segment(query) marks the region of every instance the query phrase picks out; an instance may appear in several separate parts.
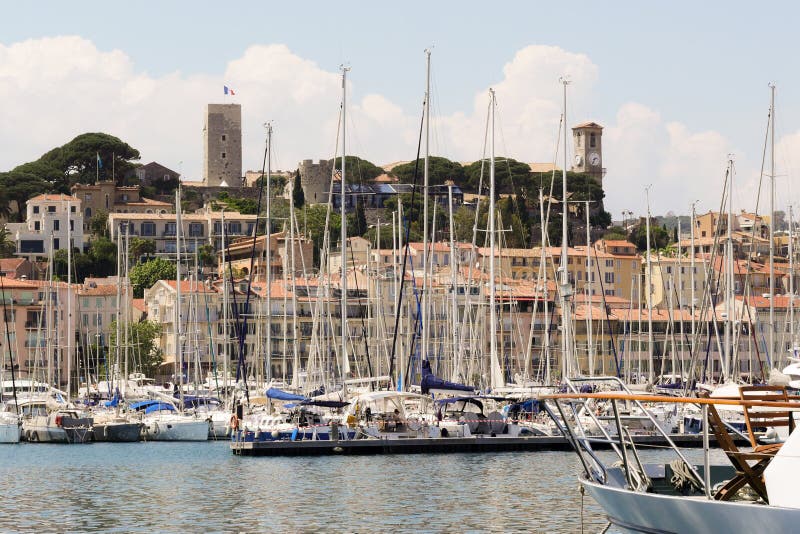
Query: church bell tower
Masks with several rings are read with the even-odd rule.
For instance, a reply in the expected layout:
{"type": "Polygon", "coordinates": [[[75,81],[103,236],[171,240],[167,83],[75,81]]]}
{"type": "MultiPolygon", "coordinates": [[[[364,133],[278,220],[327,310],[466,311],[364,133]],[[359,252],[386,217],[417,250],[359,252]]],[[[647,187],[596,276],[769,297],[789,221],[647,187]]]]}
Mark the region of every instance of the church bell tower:
{"type": "Polygon", "coordinates": [[[595,122],[586,122],[573,127],[574,163],[571,170],[576,172],[589,174],[596,182],[602,186],[602,181],[605,171],[603,166],[602,147],[602,133],[603,127],[595,122]]]}

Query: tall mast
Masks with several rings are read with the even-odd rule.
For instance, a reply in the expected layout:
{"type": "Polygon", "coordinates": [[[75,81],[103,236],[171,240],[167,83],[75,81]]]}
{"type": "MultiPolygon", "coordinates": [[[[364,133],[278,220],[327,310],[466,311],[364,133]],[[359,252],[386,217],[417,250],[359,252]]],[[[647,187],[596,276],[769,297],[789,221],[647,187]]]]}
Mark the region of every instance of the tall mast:
{"type": "Polygon", "coordinates": [[[342,147],[340,193],[340,206],[341,224],[340,247],[341,271],[341,319],[340,323],[341,331],[341,352],[343,384],[350,372],[349,362],[347,352],[347,265],[346,260],[347,238],[346,195],[346,80],[349,67],[341,66],[342,78],[342,147]]]}
{"type": "Polygon", "coordinates": [[[775,348],[774,339],[775,330],[774,311],[775,284],[774,271],[774,225],[775,209],[774,205],[775,197],[775,86],[774,82],[769,84],[771,92],[770,117],[771,162],[770,177],[770,215],[769,234],[770,238],[769,249],[769,286],[770,290],[769,307],[769,345],[768,356],[772,361],[775,357],[774,352],[775,348]]]}
{"type": "Polygon", "coordinates": [[[588,288],[586,295],[587,338],[589,372],[589,376],[593,376],[594,372],[594,356],[593,349],[592,326],[591,295],[592,284],[591,283],[591,273],[592,275],[590,244],[591,240],[590,225],[590,214],[589,212],[590,202],[588,199],[585,204],[586,209],[586,280],[588,288]]]}
{"type": "Polygon", "coordinates": [[[563,86],[563,110],[562,114],[564,127],[564,147],[562,177],[562,242],[561,259],[559,268],[560,274],[560,286],[562,305],[562,378],[568,378],[572,373],[572,363],[571,350],[572,344],[569,299],[572,293],[567,269],[568,259],[568,228],[567,221],[568,217],[567,194],[567,85],[571,82],[563,76],[560,80],[563,86]]]}
{"type": "Polygon", "coordinates": [[[72,290],[71,286],[72,266],[72,235],[70,226],[71,216],[71,202],[69,199],[67,202],[67,279],[67,370],[67,392],[68,398],[71,394],[71,375],[72,353],[72,342],[74,338],[72,331],[73,327],[72,320],[72,290]]]}
{"type": "Polygon", "coordinates": [[[648,380],[652,385],[654,378],[654,354],[653,345],[654,341],[652,323],[652,302],[653,294],[652,273],[651,254],[650,231],[650,221],[651,215],[650,211],[649,194],[650,186],[645,187],[646,193],[647,208],[646,221],[646,272],[648,319],[648,380]]]}
{"type": "MultiPolygon", "coordinates": [[[[543,347],[542,354],[545,359],[545,385],[551,385],[550,352],[549,325],[549,313],[548,304],[549,292],[547,286],[546,246],[546,232],[544,214],[544,206],[543,191],[540,187],[539,192],[540,222],[541,237],[540,256],[540,267],[538,279],[543,289],[544,321],[544,326],[543,347]]],[[[536,309],[533,312],[535,317],[536,309]]],[[[534,322],[532,319],[532,328],[534,322]]]]}
{"type": "Polygon", "coordinates": [[[795,356],[794,352],[796,344],[795,335],[794,312],[794,255],[793,242],[794,238],[793,229],[793,208],[791,204],[789,206],[789,241],[788,245],[789,265],[789,286],[790,326],[790,331],[791,351],[793,356],[795,356]]]}
{"type": "MultiPolygon", "coordinates": [[[[266,273],[265,277],[266,293],[266,315],[268,322],[266,330],[266,364],[267,380],[272,380],[272,336],[271,281],[271,261],[272,257],[271,250],[271,154],[272,124],[267,122],[267,174],[265,214],[266,218],[265,245],[265,255],[266,273]]],[[[258,225],[256,219],[255,231],[257,232],[258,225]]]]}
{"type": "Polygon", "coordinates": [[[490,273],[489,277],[490,299],[490,326],[489,330],[490,344],[491,388],[495,389],[504,385],[497,352],[497,321],[496,298],[496,275],[495,271],[496,255],[495,247],[496,239],[495,204],[495,116],[496,102],[494,90],[490,88],[491,132],[490,175],[489,227],[490,241],[490,273]]]}
{"type": "Polygon", "coordinates": [[[691,242],[690,247],[690,273],[691,295],[690,309],[691,313],[691,358],[694,358],[696,341],[695,340],[696,329],[695,308],[695,244],[694,240],[695,224],[696,202],[693,202],[691,208],[691,219],[690,238],[691,242]]]}
{"type": "Polygon", "coordinates": [[[428,219],[429,201],[429,146],[430,124],[430,63],[431,53],[430,49],[426,49],[426,86],[424,103],[425,125],[425,149],[423,171],[424,180],[423,193],[423,263],[422,324],[422,358],[428,360],[429,338],[429,308],[430,304],[429,295],[430,291],[428,275],[429,243],[429,223],[428,219]]]}
{"type": "MultiPolygon", "coordinates": [[[[122,245],[121,230],[122,226],[121,223],[118,227],[117,250],[117,297],[116,301],[117,305],[117,309],[115,325],[115,340],[116,344],[114,357],[115,365],[118,366],[121,359],[120,349],[121,331],[122,299],[122,293],[121,289],[122,283],[122,245]]],[[[126,392],[127,375],[123,380],[123,396],[126,392]]]]}
{"type": "Polygon", "coordinates": [[[732,234],[733,192],[733,160],[729,158],[728,175],[728,202],[727,225],[726,254],[726,317],[724,335],[723,376],[726,382],[729,377],[732,348],[732,338],[733,302],[734,266],[732,234]]]}
{"type": "MultiPolygon", "coordinates": [[[[224,207],[221,211],[221,227],[222,239],[221,243],[222,265],[223,293],[223,349],[222,353],[223,365],[223,383],[226,393],[228,390],[228,376],[229,354],[228,350],[229,346],[228,317],[229,310],[228,303],[228,283],[225,272],[226,260],[226,236],[224,212],[224,207]]],[[[267,240],[270,238],[267,235],[267,240]]]]}
{"type": "Polygon", "coordinates": [[[181,209],[180,200],[181,196],[180,185],[176,191],[176,299],[174,323],[175,323],[174,335],[175,353],[175,373],[178,379],[179,388],[179,393],[181,397],[181,408],[183,405],[183,388],[182,365],[181,336],[181,242],[180,237],[182,228],[181,209]]]}
{"type": "Polygon", "coordinates": [[[453,186],[452,184],[448,186],[449,221],[450,247],[451,289],[451,317],[453,332],[453,345],[451,358],[451,365],[455,362],[458,340],[459,321],[458,318],[458,310],[456,298],[457,292],[456,288],[458,271],[457,266],[456,252],[453,219],[454,221],[453,206],[453,186]]]}

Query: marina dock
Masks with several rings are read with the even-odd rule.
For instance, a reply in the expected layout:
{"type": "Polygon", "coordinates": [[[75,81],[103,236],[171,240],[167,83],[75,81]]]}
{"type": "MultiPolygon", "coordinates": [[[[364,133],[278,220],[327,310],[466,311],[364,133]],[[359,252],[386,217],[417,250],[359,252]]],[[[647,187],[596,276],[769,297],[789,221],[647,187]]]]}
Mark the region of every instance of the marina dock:
{"type": "MultiPolygon", "coordinates": [[[[234,455],[243,456],[300,456],[396,454],[506,452],[523,452],[571,450],[569,442],[562,436],[495,437],[478,435],[469,437],[394,439],[318,440],[250,442],[242,441],[231,441],[231,449],[234,455]]],[[[669,437],[678,447],[702,447],[702,434],[676,434],[669,437]]],[[[641,435],[632,437],[636,446],[667,446],[666,440],[661,435],[641,435]]],[[[592,443],[595,448],[610,448],[610,443],[605,447],[598,446],[603,444],[592,443]]]]}

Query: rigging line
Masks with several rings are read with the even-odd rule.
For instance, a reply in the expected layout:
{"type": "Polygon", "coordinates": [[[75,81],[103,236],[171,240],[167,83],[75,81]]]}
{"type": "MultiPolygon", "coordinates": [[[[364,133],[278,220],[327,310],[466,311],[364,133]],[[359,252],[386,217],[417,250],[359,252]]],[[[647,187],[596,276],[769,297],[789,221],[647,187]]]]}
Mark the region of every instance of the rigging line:
{"type": "MultiPolygon", "coordinates": [[[[246,401],[249,405],[250,400],[245,369],[246,365],[244,353],[245,337],[247,334],[247,321],[248,315],[245,315],[239,333],[238,346],[239,344],[236,381],[242,378],[246,401]]],[[[258,230],[258,220],[255,221],[250,257],[250,268],[244,306],[244,312],[248,312],[252,286],[258,230]]],[[[269,125],[268,136],[265,147],[258,198],[256,212],[257,218],[261,212],[262,200],[264,188],[264,174],[266,169],[267,159],[270,155],[271,143],[271,125],[269,125]]],[[[265,221],[265,249],[271,233],[271,221],[265,221]]],[[[267,258],[267,269],[271,268],[271,258],[267,258]]],[[[271,176],[267,176],[267,181],[271,180],[271,176]]],[[[238,324],[238,314],[236,314],[236,320],[238,324]]],[[[269,287],[266,291],[270,291],[269,287]]]]}
{"type": "MultiPolygon", "coordinates": [[[[397,309],[395,315],[395,323],[392,341],[392,348],[390,357],[389,376],[392,377],[394,372],[397,340],[400,317],[402,308],[402,298],[405,285],[405,276],[410,248],[409,244],[410,228],[409,216],[407,215],[405,227],[405,243],[402,266],[400,274],[401,278],[400,283],[399,294],[397,297],[397,309]]],[[[419,167],[423,133],[423,128],[425,117],[424,104],[420,122],[417,152],[414,166],[414,170],[410,209],[414,210],[414,201],[417,194],[419,175],[419,167]]]]}
{"type": "MultiPolygon", "coordinates": [[[[371,363],[368,339],[368,331],[364,315],[364,313],[360,313],[362,336],[361,336],[364,342],[366,363],[367,363],[367,370],[370,377],[374,376],[371,363]]],[[[360,292],[353,248],[352,246],[349,246],[350,252],[351,264],[353,269],[355,289],[356,289],[356,294],[360,301],[360,292]]],[[[370,382],[370,389],[374,391],[374,382],[370,382]]],[[[369,299],[367,302],[367,306],[369,306],[369,299]]],[[[345,309],[345,316],[347,312],[345,309]]]]}
{"type": "MultiPolygon", "coordinates": [[[[614,337],[614,330],[612,329],[609,314],[609,307],[605,297],[604,282],[600,272],[599,261],[596,248],[593,249],[595,266],[600,287],[600,294],[605,314],[607,325],[609,332],[612,353],[614,357],[614,362],[617,373],[616,374],[617,378],[621,378],[621,368],[614,337]]],[[[592,317],[591,310],[587,310],[590,318],[592,317]]],[[[594,373],[594,369],[590,369],[590,373],[594,373]]],[[[590,329],[591,327],[591,321],[590,319],[590,329]]]]}
{"type": "Polygon", "coordinates": [[[10,337],[10,333],[8,325],[9,321],[9,316],[8,316],[4,282],[5,276],[0,274],[0,294],[2,294],[3,304],[3,310],[6,342],[9,353],[9,359],[12,383],[12,391],[15,405],[18,411],[19,407],[17,397],[15,371],[13,355],[10,337]]]}
{"type": "MultiPolygon", "coordinates": [[[[516,191],[516,187],[514,183],[514,179],[509,160],[509,151],[505,141],[502,119],[502,115],[496,114],[498,117],[498,125],[500,132],[500,139],[503,150],[506,155],[503,159],[507,170],[511,193],[508,200],[511,204],[512,216],[510,223],[512,230],[514,225],[513,214],[516,213],[520,224],[520,229],[522,236],[522,244],[525,245],[527,240],[525,236],[526,229],[530,233],[528,228],[523,227],[523,221],[519,204],[519,196],[516,191]]],[[[527,209],[526,195],[522,195],[525,203],[525,209],[527,209]]],[[[524,185],[521,191],[526,192],[524,185]]],[[[531,174],[529,168],[528,177],[531,174]]]]}

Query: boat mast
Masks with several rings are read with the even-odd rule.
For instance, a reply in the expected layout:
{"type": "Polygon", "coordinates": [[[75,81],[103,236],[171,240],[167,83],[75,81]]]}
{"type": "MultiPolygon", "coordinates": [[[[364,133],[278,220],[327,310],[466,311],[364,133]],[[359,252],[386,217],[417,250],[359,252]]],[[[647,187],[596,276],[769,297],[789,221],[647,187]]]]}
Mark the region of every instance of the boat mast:
{"type": "MultiPolygon", "coordinates": [[[[540,220],[541,241],[540,252],[540,267],[538,279],[543,291],[544,319],[543,347],[542,354],[545,359],[545,372],[544,385],[551,385],[550,349],[549,328],[549,308],[548,304],[549,292],[547,286],[546,246],[546,231],[544,213],[544,206],[543,191],[540,187],[539,192],[540,220]]],[[[533,317],[535,318],[536,309],[533,309],[533,317]]],[[[532,319],[532,329],[533,325],[535,319],[532,319]]]]}
{"type": "Polygon", "coordinates": [[[458,274],[454,231],[453,194],[453,186],[451,183],[448,187],[448,193],[450,248],[451,290],[451,317],[453,332],[453,343],[451,359],[451,364],[455,364],[458,341],[459,322],[458,315],[458,309],[456,297],[457,275],[458,274]]]}
{"type": "Polygon", "coordinates": [[[695,338],[696,332],[695,305],[696,298],[695,293],[695,244],[694,240],[695,236],[695,228],[696,202],[693,202],[691,206],[690,251],[690,273],[691,295],[690,309],[691,311],[691,359],[693,359],[695,355],[695,348],[696,342],[695,338]]]}
{"type": "Polygon", "coordinates": [[[428,219],[429,201],[429,146],[430,124],[430,61],[431,53],[430,49],[425,49],[426,61],[426,87],[424,103],[425,141],[425,150],[423,168],[424,183],[423,188],[423,260],[422,322],[422,358],[427,361],[429,346],[429,310],[430,304],[429,295],[430,291],[428,274],[429,244],[429,223],[428,219]]]}
{"type": "Polygon", "coordinates": [[[771,155],[770,160],[771,164],[770,175],[770,215],[769,234],[770,238],[769,249],[769,286],[770,290],[769,307],[769,345],[768,356],[772,361],[775,357],[774,352],[775,348],[774,339],[775,330],[774,311],[775,284],[774,271],[774,225],[775,209],[774,205],[775,197],[775,86],[774,82],[769,84],[771,93],[770,114],[770,127],[771,155]]]}
{"type": "Polygon", "coordinates": [[[789,240],[788,245],[789,267],[789,284],[790,328],[791,350],[793,357],[796,344],[795,335],[794,312],[794,258],[793,241],[794,237],[793,232],[793,208],[791,204],[789,206],[789,240]]]}
{"type": "Polygon", "coordinates": [[[174,322],[175,322],[174,338],[175,350],[175,373],[178,380],[178,390],[180,397],[180,407],[183,408],[183,383],[182,370],[181,327],[181,243],[180,238],[182,226],[181,213],[181,205],[180,203],[181,195],[180,184],[176,192],[176,301],[174,322]]]}
{"type": "Polygon", "coordinates": [[[222,236],[221,247],[223,290],[223,349],[222,353],[223,363],[223,374],[224,372],[223,383],[224,389],[227,395],[228,389],[229,358],[228,347],[229,342],[228,321],[228,315],[229,311],[228,304],[228,283],[225,272],[226,258],[226,237],[224,213],[224,207],[221,211],[221,232],[222,236]]]}
{"type": "Polygon", "coordinates": [[[648,382],[652,384],[654,381],[654,353],[653,346],[654,340],[653,336],[652,315],[652,302],[653,294],[652,273],[651,254],[650,231],[650,221],[651,217],[649,197],[650,184],[645,188],[647,205],[646,224],[646,273],[648,319],[648,382]]]}
{"type": "Polygon", "coordinates": [[[727,225],[726,254],[726,318],[724,334],[723,371],[723,379],[725,382],[729,378],[732,340],[731,339],[732,334],[731,330],[733,317],[733,302],[734,266],[732,232],[732,224],[733,202],[732,197],[733,187],[733,161],[731,157],[728,163],[728,202],[727,225]]]}
{"type": "Polygon", "coordinates": [[[587,348],[588,352],[589,377],[594,375],[594,360],[592,330],[592,316],[591,297],[592,285],[591,281],[592,277],[590,245],[591,240],[590,219],[589,207],[591,201],[587,200],[585,203],[586,219],[586,281],[588,288],[586,295],[587,348]]]}
{"type": "MultiPolygon", "coordinates": [[[[117,251],[117,300],[117,311],[115,325],[115,340],[116,344],[115,351],[115,364],[119,366],[120,356],[121,322],[122,302],[121,293],[122,275],[122,269],[121,265],[122,259],[122,249],[121,228],[121,223],[118,228],[117,251]]],[[[123,383],[123,396],[125,393],[125,384],[127,380],[127,376],[125,376],[123,383]]],[[[98,384],[99,382],[99,375],[98,377],[98,384]]]]}
{"type": "Polygon", "coordinates": [[[71,333],[73,328],[72,321],[72,290],[71,286],[72,266],[72,235],[70,225],[71,200],[67,200],[67,205],[67,296],[67,393],[68,399],[71,394],[71,374],[72,352],[72,342],[75,335],[71,333]]]}
{"type": "Polygon", "coordinates": [[[340,323],[341,335],[341,353],[343,388],[346,389],[345,381],[350,372],[349,362],[347,352],[347,266],[346,259],[347,237],[346,196],[346,83],[347,73],[351,68],[343,65],[340,67],[342,75],[342,147],[340,193],[340,210],[341,222],[340,245],[341,275],[341,319],[340,323]]]}
{"type": "Polygon", "coordinates": [[[572,293],[567,266],[568,260],[568,228],[567,221],[568,217],[567,194],[567,95],[567,86],[570,82],[565,76],[559,79],[563,86],[563,101],[564,147],[562,177],[562,242],[561,259],[559,268],[560,274],[560,285],[562,305],[562,378],[567,378],[573,374],[571,352],[572,344],[569,299],[572,293]]]}
{"type": "Polygon", "coordinates": [[[495,180],[495,119],[496,101],[494,89],[490,89],[491,129],[490,177],[489,223],[490,245],[490,273],[489,278],[490,300],[490,326],[489,330],[490,342],[490,356],[491,388],[495,389],[504,385],[497,352],[497,321],[496,298],[496,249],[495,194],[496,187],[495,180]]]}
{"type": "MultiPolygon", "coordinates": [[[[271,153],[272,125],[269,121],[266,125],[267,131],[267,174],[265,214],[266,218],[265,229],[265,237],[264,252],[266,268],[265,282],[266,288],[266,315],[269,323],[266,332],[266,364],[267,380],[271,381],[272,377],[272,332],[271,285],[271,262],[272,258],[271,249],[271,153]]],[[[255,232],[257,234],[258,223],[256,219],[255,232]]],[[[254,273],[250,273],[251,277],[254,273]]]]}

